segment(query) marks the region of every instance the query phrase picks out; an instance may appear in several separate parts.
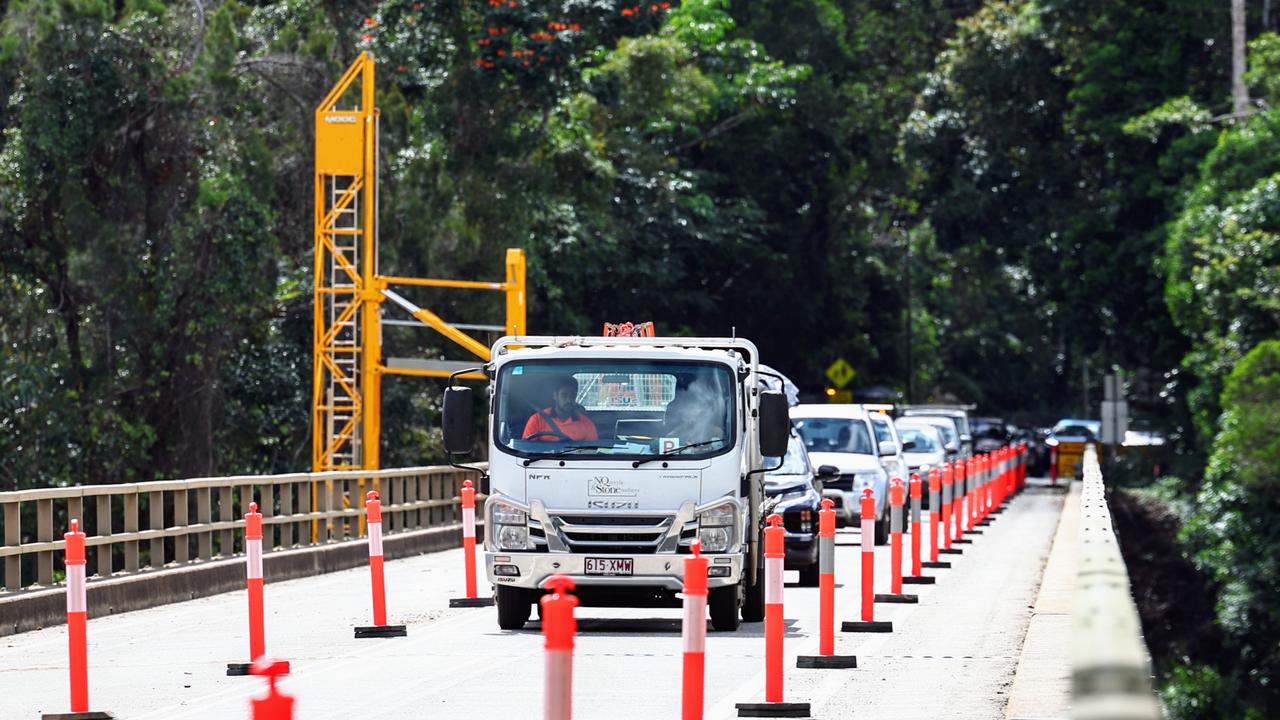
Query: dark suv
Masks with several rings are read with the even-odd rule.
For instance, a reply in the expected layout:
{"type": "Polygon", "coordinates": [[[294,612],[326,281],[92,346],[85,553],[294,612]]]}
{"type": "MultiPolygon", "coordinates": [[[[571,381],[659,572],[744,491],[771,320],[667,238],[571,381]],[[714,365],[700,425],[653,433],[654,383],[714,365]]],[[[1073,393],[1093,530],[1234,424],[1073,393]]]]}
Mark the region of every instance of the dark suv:
{"type": "MultiPolygon", "coordinates": [[[[764,490],[766,497],[763,510],[764,516],[775,513],[782,515],[785,532],[785,568],[799,570],[801,586],[817,586],[819,577],[818,552],[818,526],[822,495],[821,479],[823,471],[831,478],[838,476],[838,469],[833,466],[822,466],[816,476],[811,465],[803,442],[793,429],[786,454],[779,468],[766,474],[764,490]]],[[[778,466],[778,458],[765,458],[765,467],[778,466]]]]}

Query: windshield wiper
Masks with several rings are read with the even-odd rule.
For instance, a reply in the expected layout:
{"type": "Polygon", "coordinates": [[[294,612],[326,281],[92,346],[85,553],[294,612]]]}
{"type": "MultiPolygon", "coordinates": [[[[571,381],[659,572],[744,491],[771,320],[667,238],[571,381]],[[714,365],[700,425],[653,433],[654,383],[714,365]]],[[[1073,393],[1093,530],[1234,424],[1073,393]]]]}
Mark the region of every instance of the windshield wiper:
{"type": "Polygon", "coordinates": [[[573,454],[580,450],[589,449],[601,449],[614,447],[611,443],[606,445],[583,445],[571,447],[556,453],[552,453],[532,458],[527,458],[522,461],[523,467],[528,467],[533,463],[542,460],[549,460],[560,459],[573,454]]]}
{"type": "Polygon", "coordinates": [[[633,468],[637,468],[647,463],[659,460],[684,450],[711,445],[711,444],[725,442],[723,439],[715,439],[707,441],[699,442],[677,447],[663,453],[659,455],[642,460],[632,461],[633,468]]]}

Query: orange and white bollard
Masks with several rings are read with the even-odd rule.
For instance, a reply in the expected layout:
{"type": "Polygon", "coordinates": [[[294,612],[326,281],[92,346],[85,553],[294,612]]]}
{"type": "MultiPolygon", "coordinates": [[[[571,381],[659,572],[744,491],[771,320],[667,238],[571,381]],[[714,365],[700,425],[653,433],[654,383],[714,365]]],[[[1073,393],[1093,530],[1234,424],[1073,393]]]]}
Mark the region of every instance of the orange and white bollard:
{"type": "Polygon", "coordinates": [[[916,576],[904,578],[902,570],[905,503],[905,487],[900,479],[894,478],[891,483],[889,494],[890,508],[891,594],[877,594],[873,597],[876,602],[897,603],[917,603],[919,598],[915,595],[903,594],[902,589],[903,582],[916,582],[916,576]]]}
{"type": "MultiPolygon", "coordinates": [[[[932,584],[936,583],[936,578],[924,575],[918,571],[914,572],[909,576],[904,578],[900,575],[900,565],[896,563],[894,569],[899,572],[895,579],[898,589],[894,592],[900,592],[901,583],[912,584],[932,584]]],[[[937,542],[936,535],[937,527],[936,523],[931,523],[934,537],[931,541],[931,563],[937,562],[937,542]]],[[[929,473],[929,480],[931,489],[938,486],[940,474],[937,468],[932,468],[929,473]]],[[[918,602],[918,597],[914,595],[909,595],[910,600],[899,600],[895,602],[918,602]]],[[[899,494],[903,490],[899,481],[897,488],[899,494]]],[[[893,496],[893,488],[891,488],[891,500],[893,496]]],[[[914,476],[914,480],[918,480],[918,476],[914,476]]],[[[899,536],[899,549],[901,543],[899,536]]]]}
{"type": "MultiPolygon", "coordinates": [[[[909,495],[911,511],[911,527],[912,549],[911,553],[912,561],[911,575],[920,575],[922,570],[922,535],[923,531],[921,519],[922,491],[922,483],[918,474],[912,473],[909,485],[909,495]]],[[[931,523],[931,528],[935,537],[937,530],[936,523],[931,523]]]]}
{"type": "Polygon", "coordinates": [[[248,606],[248,615],[250,658],[250,663],[227,663],[227,676],[246,676],[250,674],[251,664],[265,653],[263,557],[262,545],[263,535],[263,521],[256,502],[250,502],[248,511],[245,515],[245,548],[248,606]]]}
{"type": "Polygon", "coordinates": [[[874,526],[876,519],[874,494],[872,489],[866,488],[860,502],[861,560],[861,621],[847,621],[842,624],[842,632],[892,632],[892,622],[874,621],[874,526]]]}
{"type": "Polygon", "coordinates": [[[953,501],[951,505],[952,524],[949,531],[953,542],[958,542],[962,534],[962,521],[964,510],[964,498],[967,479],[965,462],[960,460],[950,462],[953,472],[953,501]]]}
{"type": "MultiPolygon", "coordinates": [[[[951,471],[947,464],[940,468],[931,468],[928,474],[928,483],[931,506],[930,517],[930,559],[922,564],[923,567],[944,569],[951,567],[951,563],[939,560],[939,553],[949,551],[939,546],[944,543],[949,546],[948,535],[949,509],[949,479],[951,471]]],[[[912,575],[921,576],[920,570],[916,569],[912,575]]]]}
{"type": "Polygon", "coordinates": [[[702,720],[704,707],[706,617],[708,586],[707,578],[709,562],[700,552],[700,541],[694,540],[691,546],[692,557],[684,559],[682,640],[683,644],[682,704],[682,720],[702,720]]]}
{"type": "Polygon", "coordinates": [[[471,480],[465,480],[460,493],[462,510],[462,532],[464,556],[465,598],[452,598],[449,602],[449,607],[485,607],[494,605],[493,597],[477,598],[476,561],[476,516],[475,489],[471,480]]]}
{"type": "Polygon", "coordinates": [[[279,678],[289,673],[289,663],[284,661],[275,661],[264,656],[259,658],[252,664],[251,674],[268,678],[268,694],[261,698],[251,699],[252,720],[292,720],[295,699],[278,691],[277,682],[279,678]]]}
{"type": "Polygon", "coordinates": [[[821,501],[822,508],[819,512],[819,654],[815,656],[798,656],[797,668],[822,669],[857,668],[856,655],[835,655],[834,629],[835,579],[835,549],[836,517],[833,500],[826,498],[821,501]]]}
{"type": "Polygon", "coordinates": [[[554,575],[545,582],[550,592],[540,599],[540,614],[545,642],[545,659],[544,720],[570,720],[572,713],[572,677],[574,638],[576,631],[574,612],[579,600],[569,592],[575,588],[574,580],[564,575],[554,575]]]}
{"type": "Polygon", "coordinates": [[[769,516],[764,532],[765,588],[765,703],[740,703],[736,705],[740,717],[809,717],[809,703],[783,703],[784,604],[783,599],[785,550],[784,545],[785,530],[782,526],[782,517],[776,513],[769,516]]]}
{"type": "Polygon", "coordinates": [[[65,535],[66,598],[69,660],[70,713],[42,715],[47,720],[55,718],[70,720],[109,720],[114,717],[111,713],[89,711],[87,668],[87,602],[86,579],[86,535],[79,528],[78,519],[71,519],[69,531],[65,535]]]}
{"type": "Polygon", "coordinates": [[[946,462],[941,469],[941,523],[942,529],[940,541],[942,549],[950,548],[952,536],[950,531],[952,510],[954,470],[952,463],[946,462]]]}
{"type": "Polygon", "coordinates": [[[370,626],[359,626],[354,629],[354,638],[370,638],[403,637],[407,635],[407,628],[403,625],[388,625],[387,621],[382,532],[382,520],[380,499],[377,491],[367,492],[366,509],[369,563],[372,591],[372,607],[374,624],[370,626]]]}

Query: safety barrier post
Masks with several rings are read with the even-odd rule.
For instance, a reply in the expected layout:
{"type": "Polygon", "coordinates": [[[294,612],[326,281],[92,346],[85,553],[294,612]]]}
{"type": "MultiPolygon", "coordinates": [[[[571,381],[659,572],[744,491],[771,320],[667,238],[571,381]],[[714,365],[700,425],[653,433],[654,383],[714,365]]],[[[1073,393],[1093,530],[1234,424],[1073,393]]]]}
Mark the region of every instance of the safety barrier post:
{"type": "Polygon", "coordinates": [[[270,660],[263,655],[252,664],[251,674],[268,678],[268,694],[261,698],[251,699],[252,720],[292,720],[295,699],[278,691],[277,681],[280,677],[289,674],[289,662],[270,660]]]}
{"type": "Polygon", "coordinates": [[[386,608],[381,506],[378,491],[367,492],[366,509],[369,563],[372,589],[372,602],[374,625],[354,627],[354,638],[379,638],[407,636],[407,628],[403,625],[388,625],[386,608]]]}
{"type": "Polygon", "coordinates": [[[87,602],[86,579],[86,535],[80,530],[78,519],[72,518],[68,532],[64,534],[66,578],[66,612],[68,635],[70,703],[71,713],[47,714],[42,715],[43,720],[109,720],[114,717],[111,713],[89,711],[87,668],[87,602]]]}
{"type": "Polygon", "coordinates": [[[476,509],[475,498],[476,492],[471,480],[465,480],[461,490],[462,514],[462,531],[464,556],[465,598],[451,598],[449,603],[450,608],[465,607],[485,607],[494,605],[493,597],[477,598],[476,561],[476,509]]]}
{"type": "Polygon", "coordinates": [[[265,653],[264,620],[264,590],[262,549],[263,529],[262,515],[258,511],[258,503],[250,502],[248,511],[245,515],[245,551],[247,584],[250,663],[228,663],[226,672],[228,676],[250,676],[251,664],[265,653]]]}
{"type": "Polygon", "coordinates": [[[708,559],[700,555],[700,541],[694,540],[691,546],[692,557],[684,559],[683,604],[684,613],[682,627],[683,653],[682,694],[682,720],[702,720],[704,707],[706,613],[708,586],[708,559]]]}
{"type": "Polygon", "coordinates": [[[961,459],[950,462],[953,469],[953,501],[951,507],[951,512],[953,523],[950,531],[954,542],[958,542],[962,535],[962,519],[964,508],[964,502],[965,486],[967,479],[965,464],[961,459]]]}
{"type": "Polygon", "coordinates": [[[980,462],[977,458],[971,457],[966,460],[967,491],[966,496],[968,506],[966,514],[966,533],[982,534],[980,530],[976,532],[975,528],[978,518],[981,467],[980,462]]]}
{"type": "Polygon", "coordinates": [[[782,525],[782,517],[776,513],[769,516],[764,532],[765,584],[765,703],[740,703],[736,705],[739,717],[809,717],[809,703],[783,703],[783,661],[784,625],[783,578],[785,551],[784,544],[785,531],[782,525]]]}
{"type": "Polygon", "coordinates": [[[540,599],[542,626],[546,650],[545,671],[544,720],[570,720],[572,713],[572,674],[574,639],[576,628],[574,610],[578,604],[578,599],[568,592],[575,588],[574,580],[564,575],[554,575],[545,582],[550,592],[540,599]]]}
{"type": "MultiPolygon", "coordinates": [[[[945,540],[948,547],[949,495],[951,470],[947,464],[940,469],[936,467],[929,469],[928,478],[931,508],[930,515],[930,559],[922,564],[922,567],[943,569],[952,567],[949,562],[939,560],[939,553],[951,551],[939,546],[945,540]]],[[[920,570],[916,569],[912,576],[922,576],[920,570]]]]}
{"type": "MultiPolygon", "coordinates": [[[[922,483],[918,473],[912,473],[909,486],[909,495],[911,506],[911,528],[910,532],[912,540],[912,562],[911,575],[920,575],[922,567],[922,535],[923,531],[921,519],[922,491],[922,483]]],[[[937,529],[937,523],[931,523],[932,534],[936,537],[937,529]]],[[[936,540],[932,541],[936,544],[936,540]]]]}
{"type": "Polygon", "coordinates": [[[876,519],[874,494],[872,489],[866,488],[860,502],[861,559],[861,621],[846,622],[842,623],[842,632],[892,632],[892,622],[874,621],[874,527],[876,519]]]}
{"type": "Polygon", "coordinates": [[[951,547],[951,520],[953,500],[954,467],[952,462],[945,462],[941,470],[941,506],[940,510],[941,528],[941,549],[947,549],[951,547]]]}
{"type": "MultiPolygon", "coordinates": [[[[891,533],[890,538],[891,560],[891,585],[889,594],[874,594],[874,601],[892,603],[918,603],[918,596],[902,594],[902,586],[904,582],[902,571],[905,498],[905,489],[901,480],[895,477],[891,483],[889,494],[891,533]]],[[[905,582],[911,582],[911,578],[907,578],[905,582]]]]}
{"type": "Polygon", "coordinates": [[[826,498],[821,501],[822,508],[819,512],[819,656],[798,656],[797,668],[817,669],[857,668],[856,655],[834,655],[835,536],[836,532],[836,517],[833,500],[826,498]]]}

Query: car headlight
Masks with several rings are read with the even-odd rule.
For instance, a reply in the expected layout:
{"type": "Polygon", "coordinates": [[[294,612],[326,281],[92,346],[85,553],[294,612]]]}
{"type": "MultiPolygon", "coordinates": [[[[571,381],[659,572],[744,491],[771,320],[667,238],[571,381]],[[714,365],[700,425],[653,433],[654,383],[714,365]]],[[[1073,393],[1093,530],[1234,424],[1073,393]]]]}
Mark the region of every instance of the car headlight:
{"type": "Polygon", "coordinates": [[[511,504],[496,500],[491,500],[489,503],[490,512],[492,520],[495,524],[508,525],[527,525],[527,513],[521,509],[511,504]]]}
{"type": "Polygon", "coordinates": [[[735,505],[731,503],[725,503],[704,511],[698,515],[698,522],[701,527],[723,527],[732,526],[736,519],[737,513],[737,509],[735,505]]]}
{"type": "Polygon", "coordinates": [[[730,541],[730,533],[728,527],[701,527],[698,533],[700,543],[703,552],[723,552],[728,549],[730,541]]]}
{"type": "Polygon", "coordinates": [[[503,550],[522,550],[528,548],[528,531],[526,526],[518,525],[501,525],[498,527],[497,542],[498,549],[503,550]]]}
{"type": "Polygon", "coordinates": [[[876,472],[859,472],[856,476],[859,489],[871,488],[874,490],[877,481],[880,476],[880,474],[876,472]]]}

